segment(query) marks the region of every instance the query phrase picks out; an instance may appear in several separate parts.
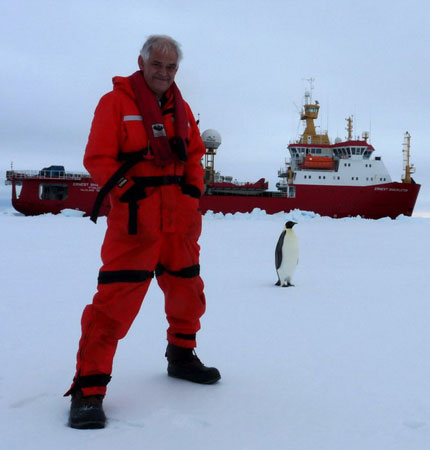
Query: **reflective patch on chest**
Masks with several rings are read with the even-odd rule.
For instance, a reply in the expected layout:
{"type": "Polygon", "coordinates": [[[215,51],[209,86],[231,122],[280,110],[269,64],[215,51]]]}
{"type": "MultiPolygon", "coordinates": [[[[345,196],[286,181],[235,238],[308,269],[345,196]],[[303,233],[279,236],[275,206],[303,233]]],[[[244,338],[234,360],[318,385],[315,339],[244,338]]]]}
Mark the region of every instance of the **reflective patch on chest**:
{"type": "Polygon", "coordinates": [[[143,119],[141,115],[125,115],[123,119],[123,121],[142,121],[143,119]]]}

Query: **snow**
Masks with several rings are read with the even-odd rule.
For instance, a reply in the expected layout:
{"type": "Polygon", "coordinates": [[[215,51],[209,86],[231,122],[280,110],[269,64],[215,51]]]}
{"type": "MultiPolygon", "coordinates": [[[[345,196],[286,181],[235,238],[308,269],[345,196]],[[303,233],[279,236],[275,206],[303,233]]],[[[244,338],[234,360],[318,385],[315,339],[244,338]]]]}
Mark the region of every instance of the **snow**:
{"type": "Polygon", "coordinates": [[[24,217],[5,204],[0,207],[1,248],[0,275],[3,296],[0,305],[2,370],[0,376],[0,431],[2,449],[159,449],[192,450],[196,449],[387,450],[427,450],[430,440],[430,375],[428,273],[430,217],[371,220],[356,218],[335,220],[300,211],[270,216],[261,211],[237,215],[206,214],[201,241],[201,265],[209,307],[203,319],[197,352],[203,362],[219,367],[223,378],[217,385],[200,386],[167,377],[164,354],[166,321],[164,317],[162,294],[153,282],[140,313],[126,338],[120,342],[105,403],[109,424],[105,430],[72,430],[66,426],[69,400],[62,397],[73,377],[81,312],[94,293],[100,261],[99,252],[107,221],[101,217],[97,225],[69,210],[57,216],[24,217]],[[291,288],[275,287],[274,249],[286,219],[298,222],[294,229],[300,241],[300,261],[291,288]]]}

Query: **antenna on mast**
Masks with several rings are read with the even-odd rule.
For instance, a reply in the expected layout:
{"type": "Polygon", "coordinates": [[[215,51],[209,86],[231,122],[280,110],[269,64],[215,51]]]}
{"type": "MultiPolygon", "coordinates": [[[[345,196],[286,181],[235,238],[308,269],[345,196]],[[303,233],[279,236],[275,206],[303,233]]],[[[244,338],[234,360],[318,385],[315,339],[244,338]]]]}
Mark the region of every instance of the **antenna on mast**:
{"type": "Polygon", "coordinates": [[[310,91],[305,91],[305,103],[307,104],[311,104],[312,102],[312,95],[314,87],[313,83],[315,80],[315,78],[311,78],[304,78],[303,80],[308,82],[310,91]]]}

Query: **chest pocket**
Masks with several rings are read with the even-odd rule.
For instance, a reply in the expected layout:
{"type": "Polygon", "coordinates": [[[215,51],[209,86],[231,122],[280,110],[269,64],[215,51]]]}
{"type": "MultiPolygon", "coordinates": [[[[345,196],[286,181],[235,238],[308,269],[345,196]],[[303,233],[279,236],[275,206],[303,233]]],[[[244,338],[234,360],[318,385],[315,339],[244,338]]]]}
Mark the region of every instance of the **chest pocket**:
{"type": "Polygon", "coordinates": [[[148,139],[143,123],[142,116],[138,115],[124,115],[122,124],[122,128],[123,132],[121,150],[124,152],[131,152],[136,151],[148,146],[148,139]]]}

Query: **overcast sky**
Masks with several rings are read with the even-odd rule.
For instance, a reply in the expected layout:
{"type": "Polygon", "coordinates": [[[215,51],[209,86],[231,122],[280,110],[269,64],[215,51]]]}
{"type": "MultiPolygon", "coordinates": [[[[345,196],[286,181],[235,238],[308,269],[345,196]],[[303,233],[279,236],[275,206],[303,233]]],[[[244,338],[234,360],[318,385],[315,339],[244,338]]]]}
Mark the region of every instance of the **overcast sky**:
{"type": "Polygon", "coordinates": [[[354,2],[337,0],[281,1],[215,1],[133,0],[13,1],[0,0],[1,107],[0,112],[0,170],[9,169],[12,160],[16,169],[36,169],[53,164],[62,164],[69,170],[83,170],[82,158],[95,106],[102,95],[111,89],[111,77],[117,75],[128,76],[137,69],[137,56],[144,39],[151,34],[170,34],[182,44],[184,58],[177,76],[178,85],[196,115],[200,114],[201,131],[213,127],[221,133],[223,141],[216,158],[216,168],[242,181],[254,181],[265,176],[273,190],[277,174],[287,155],[286,145],[302,131],[297,110],[301,105],[308,78],[315,78],[313,96],[321,105],[319,125],[332,139],[345,136],[345,118],[352,114],[355,119],[354,135],[370,130],[376,156],[381,155],[395,181],[401,178],[403,136],[406,131],[411,133],[412,159],[417,168],[415,180],[423,184],[423,195],[430,184],[430,153],[427,135],[429,124],[429,88],[430,8],[427,1],[365,0],[354,2]]]}

